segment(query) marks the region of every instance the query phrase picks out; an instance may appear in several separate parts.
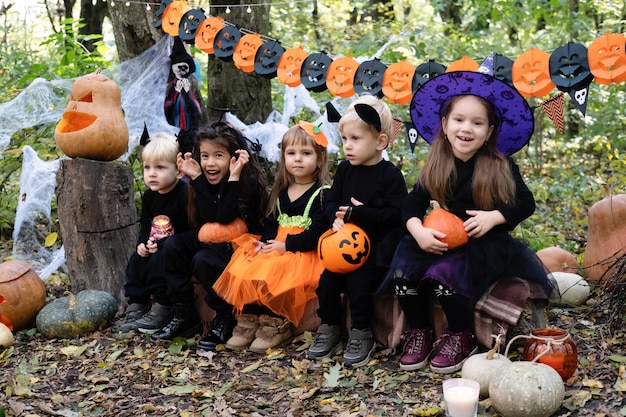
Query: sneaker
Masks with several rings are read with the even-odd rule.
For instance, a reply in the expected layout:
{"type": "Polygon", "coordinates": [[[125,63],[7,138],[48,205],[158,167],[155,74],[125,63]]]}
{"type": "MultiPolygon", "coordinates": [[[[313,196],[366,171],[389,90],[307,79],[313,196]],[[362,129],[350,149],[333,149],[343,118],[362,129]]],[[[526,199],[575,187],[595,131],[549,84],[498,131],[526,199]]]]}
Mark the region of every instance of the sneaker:
{"type": "Polygon", "coordinates": [[[414,329],[404,332],[401,337],[401,341],[404,342],[402,355],[399,360],[399,365],[401,369],[409,371],[420,369],[424,367],[427,364],[429,355],[432,349],[433,341],[433,330],[429,328],[427,329],[414,329]]]}
{"type": "Polygon", "coordinates": [[[274,317],[266,315],[261,315],[259,319],[259,327],[256,333],[256,337],[250,346],[250,351],[257,353],[265,353],[267,349],[274,348],[288,344],[292,339],[291,324],[287,319],[279,317],[274,317]]]}
{"type": "Polygon", "coordinates": [[[123,324],[119,327],[118,331],[121,333],[127,333],[133,330],[137,330],[136,321],[142,317],[145,313],[148,304],[138,303],[131,303],[126,308],[124,320],[123,324]]]}
{"type": "Polygon", "coordinates": [[[154,343],[163,340],[172,340],[177,337],[181,336],[182,337],[197,333],[198,326],[195,319],[194,312],[189,304],[181,303],[176,303],[171,307],[171,312],[164,325],[159,329],[152,333],[151,339],[154,343]]]}
{"type": "Polygon", "coordinates": [[[470,356],[477,352],[478,348],[475,338],[471,330],[466,330],[462,332],[456,333],[445,330],[439,339],[435,342],[434,346],[438,351],[431,361],[430,369],[434,372],[445,374],[453,373],[461,369],[466,359],[470,356]]]}
{"type": "Polygon", "coordinates": [[[249,314],[242,314],[236,317],[237,323],[232,332],[232,337],[226,342],[225,347],[230,350],[240,351],[248,348],[255,338],[257,330],[259,326],[259,318],[257,315],[249,314]]]}
{"type": "Polygon", "coordinates": [[[152,334],[163,326],[167,322],[171,310],[171,306],[165,306],[155,302],[152,305],[149,311],[135,322],[137,328],[141,333],[148,334],[152,334]]]}
{"type": "Polygon", "coordinates": [[[354,329],[349,330],[349,338],[346,349],[343,355],[343,361],[348,365],[355,367],[361,366],[367,364],[376,347],[376,346],[371,329],[364,329],[362,330],[354,329]]]}
{"type": "Polygon", "coordinates": [[[342,344],[341,330],[339,325],[334,325],[322,324],[318,329],[314,339],[307,352],[307,359],[317,359],[325,357],[329,357],[335,354],[342,344]]]}
{"type": "Polygon", "coordinates": [[[218,344],[225,344],[228,339],[232,336],[233,330],[236,324],[236,318],[229,313],[222,313],[218,312],[210,324],[207,334],[197,342],[197,349],[207,351],[215,351],[218,344]]]}

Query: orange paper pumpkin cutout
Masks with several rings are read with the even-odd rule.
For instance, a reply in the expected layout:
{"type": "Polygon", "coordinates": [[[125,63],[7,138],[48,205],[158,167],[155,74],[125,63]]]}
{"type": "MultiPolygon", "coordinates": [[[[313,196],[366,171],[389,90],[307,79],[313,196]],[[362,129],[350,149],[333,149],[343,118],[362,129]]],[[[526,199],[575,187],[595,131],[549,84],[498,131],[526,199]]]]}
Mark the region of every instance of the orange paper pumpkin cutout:
{"type": "Polygon", "coordinates": [[[411,100],[413,95],[412,88],[412,82],[415,71],[415,67],[407,61],[404,60],[393,64],[388,67],[384,74],[382,91],[385,96],[390,102],[400,104],[408,104],[411,100]]]}
{"type": "Polygon", "coordinates": [[[446,72],[459,71],[477,71],[480,65],[476,61],[471,58],[467,56],[463,56],[462,58],[458,60],[453,62],[447,67],[446,72]]]}
{"type": "Polygon", "coordinates": [[[354,83],[354,77],[359,64],[352,56],[344,56],[336,59],[331,63],[327,71],[326,78],[326,82],[328,90],[332,95],[347,98],[352,96],[355,94],[354,83]]]}
{"type": "Polygon", "coordinates": [[[551,79],[549,65],[550,54],[536,48],[531,48],[530,50],[520,55],[514,62],[512,68],[512,78],[514,86],[525,98],[536,97],[542,97],[549,93],[555,88],[555,84],[551,79]]]}
{"type": "Polygon", "coordinates": [[[233,56],[233,62],[235,66],[244,72],[248,73],[254,71],[254,61],[257,50],[262,46],[264,42],[261,38],[261,34],[256,33],[252,34],[247,34],[241,37],[235,49],[233,56]]]}
{"type": "Polygon", "coordinates": [[[308,56],[308,54],[301,46],[287,49],[280,58],[277,71],[277,76],[280,82],[291,87],[295,87],[301,84],[300,73],[301,68],[304,61],[308,56]]]}
{"type": "Polygon", "coordinates": [[[195,45],[204,52],[210,54],[214,54],[214,41],[218,32],[226,25],[221,17],[208,17],[201,23],[196,32],[195,45]]]}
{"type": "Polygon", "coordinates": [[[162,21],[162,29],[168,34],[172,36],[178,36],[179,32],[179,28],[180,22],[183,16],[186,12],[190,10],[190,7],[187,3],[187,1],[178,0],[174,1],[167,6],[163,14],[162,21]]]}
{"type": "Polygon", "coordinates": [[[622,34],[605,33],[604,35],[598,38],[591,43],[588,50],[588,61],[591,72],[594,76],[596,82],[600,84],[621,83],[626,81],[626,37],[622,34]]]}

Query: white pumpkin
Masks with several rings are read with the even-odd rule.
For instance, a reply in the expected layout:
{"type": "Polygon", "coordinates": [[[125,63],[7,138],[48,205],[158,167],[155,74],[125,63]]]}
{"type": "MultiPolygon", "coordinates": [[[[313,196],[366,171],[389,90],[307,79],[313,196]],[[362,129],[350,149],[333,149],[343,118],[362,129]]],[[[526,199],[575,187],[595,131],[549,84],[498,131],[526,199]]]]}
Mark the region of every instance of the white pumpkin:
{"type": "Polygon", "coordinates": [[[564,306],[573,306],[585,304],[590,295],[590,287],[586,280],[578,274],[565,272],[554,272],[551,274],[554,278],[558,287],[558,293],[554,290],[550,297],[550,303],[555,305],[564,306]]]}
{"type": "Polygon", "coordinates": [[[524,361],[512,363],[508,366],[501,369],[503,370],[490,381],[489,394],[493,405],[500,413],[507,417],[548,417],[558,410],[563,401],[565,393],[564,385],[559,373],[549,366],[541,363],[524,361]]]}
{"type": "Polygon", "coordinates": [[[500,342],[498,337],[494,347],[490,351],[473,355],[468,358],[463,365],[461,372],[462,378],[466,378],[474,380],[480,384],[480,395],[486,398],[489,394],[489,385],[492,378],[501,371],[503,367],[511,364],[511,361],[504,355],[498,353],[500,342]]]}
{"type": "Polygon", "coordinates": [[[12,332],[7,326],[2,323],[0,323],[0,347],[7,348],[13,345],[14,343],[14,337],[12,332]]]}

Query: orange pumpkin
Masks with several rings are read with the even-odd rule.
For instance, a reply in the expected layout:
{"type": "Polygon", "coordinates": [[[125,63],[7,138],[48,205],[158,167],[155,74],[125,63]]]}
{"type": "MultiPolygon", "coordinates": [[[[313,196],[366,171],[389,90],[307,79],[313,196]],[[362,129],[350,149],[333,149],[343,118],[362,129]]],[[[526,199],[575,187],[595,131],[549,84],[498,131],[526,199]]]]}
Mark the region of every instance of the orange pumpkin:
{"type": "Polygon", "coordinates": [[[471,58],[467,56],[463,56],[462,58],[458,60],[453,62],[447,67],[446,72],[459,71],[477,71],[480,65],[476,61],[471,58]]]}
{"type": "Polygon", "coordinates": [[[359,227],[352,223],[346,223],[339,231],[335,232],[331,229],[327,231],[319,238],[318,245],[318,254],[322,264],[325,268],[332,272],[345,274],[354,271],[366,262],[370,254],[371,247],[369,238],[365,232],[359,227]]]}
{"type": "Polygon", "coordinates": [[[247,232],[247,225],[241,218],[237,218],[228,224],[223,224],[216,222],[207,222],[201,227],[198,233],[198,241],[205,243],[220,243],[229,242],[247,232]]]}
{"type": "Polygon", "coordinates": [[[449,250],[460,247],[466,244],[469,239],[468,235],[464,228],[462,219],[441,207],[435,200],[431,202],[432,209],[425,218],[423,222],[424,227],[436,230],[446,234],[446,236],[440,240],[448,245],[449,250]]]}
{"type": "Polygon", "coordinates": [[[16,331],[22,330],[28,328],[33,322],[38,312],[45,306],[46,300],[46,290],[45,285],[42,280],[32,268],[26,262],[18,261],[7,261],[0,264],[0,293],[4,299],[4,302],[0,304],[0,316],[6,316],[10,321],[16,331]]]}
{"type": "Polygon", "coordinates": [[[621,83],[626,81],[626,50],[625,52],[626,37],[622,34],[612,34],[607,32],[602,36],[594,40],[590,45],[588,51],[588,61],[591,72],[594,76],[596,82],[600,84],[621,83]]]}
{"type": "Polygon", "coordinates": [[[345,98],[351,97],[355,94],[354,83],[354,76],[360,64],[351,56],[344,56],[336,59],[331,63],[327,71],[326,80],[326,84],[329,92],[334,96],[345,98]]]}
{"type": "Polygon", "coordinates": [[[180,0],[176,0],[171,2],[164,11],[162,18],[162,28],[165,32],[171,36],[178,36],[179,32],[179,28],[181,20],[184,14],[191,9],[186,0],[184,1],[180,0]]]}
{"type": "Polygon", "coordinates": [[[278,64],[277,75],[280,82],[290,87],[296,87],[301,84],[300,73],[301,68],[304,61],[308,56],[308,54],[301,46],[293,48],[288,48],[281,57],[278,64]]]}
{"type": "Polygon", "coordinates": [[[247,34],[241,37],[236,46],[233,56],[233,62],[235,66],[244,72],[248,73],[254,71],[254,63],[257,50],[262,46],[264,42],[261,37],[261,35],[257,33],[247,34]]]}
{"type": "Polygon", "coordinates": [[[390,65],[385,72],[383,78],[383,84],[382,91],[385,96],[390,102],[398,104],[408,104],[411,100],[413,95],[412,86],[413,77],[415,73],[415,67],[407,61],[404,60],[390,65]]]}
{"type": "Polygon", "coordinates": [[[218,16],[219,17],[208,17],[202,22],[196,32],[195,45],[204,52],[208,54],[214,54],[214,42],[217,34],[222,28],[226,26],[222,18],[218,16]]]}
{"type": "MultiPolygon", "coordinates": [[[[605,198],[590,207],[588,214],[588,230],[587,241],[583,261],[583,271],[588,282],[597,285],[609,280],[618,267],[616,261],[626,253],[626,194],[611,195],[607,186],[605,186],[605,198]]],[[[620,281],[625,281],[623,276],[620,281]]]]}
{"type": "Polygon", "coordinates": [[[121,105],[121,93],[117,84],[99,71],[79,78],[74,83],[71,90],[69,101],[61,119],[56,127],[54,135],[57,146],[70,158],[79,157],[102,161],[111,161],[120,157],[128,149],[129,134],[121,105]]]}
{"type": "Polygon", "coordinates": [[[530,50],[520,55],[514,62],[512,68],[512,79],[515,87],[525,98],[536,97],[543,97],[552,91],[556,87],[550,76],[549,61],[551,55],[537,48],[531,48],[530,50]]]}
{"type": "Polygon", "coordinates": [[[552,247],[548,247],[540,250],[536,253],[548,271],[553,272],[579,273],[579,270],[577,261],[573,254],[559,247],[554,246],[552,247]]]}

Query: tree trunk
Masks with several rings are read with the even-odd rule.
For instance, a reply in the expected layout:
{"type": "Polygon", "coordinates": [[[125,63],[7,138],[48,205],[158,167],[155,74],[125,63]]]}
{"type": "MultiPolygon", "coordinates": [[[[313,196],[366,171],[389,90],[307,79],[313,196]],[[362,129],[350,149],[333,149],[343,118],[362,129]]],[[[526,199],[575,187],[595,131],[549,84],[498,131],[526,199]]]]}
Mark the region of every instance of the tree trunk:
{"type": "Polygon", "coordinates": [[[122,2],[116,2],[113,7],[111,0],[106,2],[113,27],[114,36],[118,54],[120,61],[126,61],[140,54],[151,46],[164,35],[163,31],[159,28],[154,27],[157,21],[154,8],[148,10],[143,3],[132,2],[127,6],[122,2]]]}
{"type": "MultiPolygon", "coordinates": [[[[97,34],[102,35],[103,22],[108,13],[107,4],[100,1],[92,2],[92,0],[81,0],[80,18],[85,25],[79,29],[79,34],[86,35],[97,34]]],[[[89,51],[94,51],[94,41],[89,40],[82,43],[89,51]]]]}
{"type": "MultiPolygon", "coordinates": [[[[233,108],[232,112],[245,123],[249,124],[259,121],[265,121],[272,110],[270,81],[254,73],[246,73],[235,67],[233,63],[224,61],[212,54],[207,56],[208,61],[207,68],[207,98],[206,102],[209,121],[217,120],[221,115],[219,111],[211,110],[217,108],[233,108]]],[[[239,0],[220,0],[211,2],[211,15],[219,13],[228,22],[236,25],[240,28],[266,35],[270,32],[269,12],[270,4],[266,2],[262,5],[256,4],[250,8],[251,13],[247,13],[247,6],[239,0]],[[222,4],[231,5],[229,13],[225,13],[226,9],[214,8],[222,4]],[[241,4],[241,7],[232,7],[233,4],[241,4]]]]}
{"type": "Polygon", "coordinates": [[[138,230],[138,222],[134,199],[133,172],[127,165],[111,162],[103,162],[79,158],[61,160],[56,191],[59,223],[66,254],[66,260],[72,291],[76,292],[86,289],[96,289],[106,291],[115,296],[118,301],[124,300],[125,269],[130,256],[135,249],[138,230]]]}

